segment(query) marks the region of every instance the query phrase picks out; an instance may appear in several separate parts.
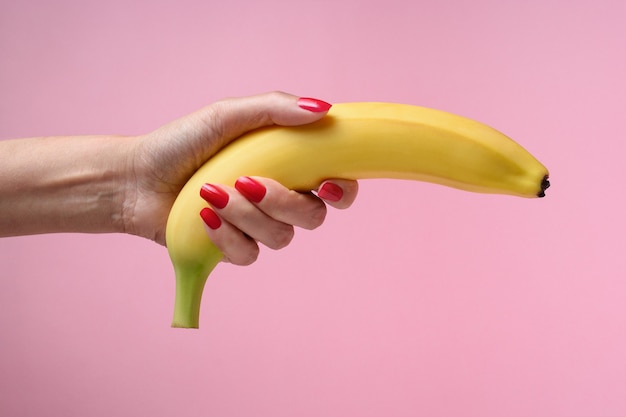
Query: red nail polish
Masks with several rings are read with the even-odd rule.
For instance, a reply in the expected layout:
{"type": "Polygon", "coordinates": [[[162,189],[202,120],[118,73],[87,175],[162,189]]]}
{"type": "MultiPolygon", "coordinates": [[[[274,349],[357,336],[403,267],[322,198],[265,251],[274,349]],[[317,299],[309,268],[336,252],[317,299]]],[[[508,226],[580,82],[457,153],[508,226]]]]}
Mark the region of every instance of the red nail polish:
{"type": "Polygon", "coordinates": [[[333,183],[327,182],[322,185],[322,186],[318,191],[318,196],[323,199],[333,202],[339,201],[343,196],[343,190],[337,185],[333,183]]]}
{"type": "Polygon", "coordinates": [[[329,110],[332,106],[331,104],[321,100],[313,98],[303,97],[298,99],[298,106],[306,110],[314,112],[324,112],[329,110]]]}
{"type": "Polygon", "coordinates": [[[258,203],[262,200],[266,193],[266,188],[261,184],[253,179],[249,177],[240,177],[235,184],[235,188],[249,200],[255,203],[258,203]]]}
{"type": "Polygon", "coordinates": [[[201,210],[200,215],[203,220],[208,227],[214,230],[220,227],[222,222],[218,215],[211,209],[206,207],[201,210]]]}
{"type": "Polygon", "coordinates": [[[223,209],[227,204],[229,200],[229,195],[222,189],[212,184],[204,184],[201,188],[200,192],[200,196],[210,204],[214,207],[218,209],[223,209]]]}

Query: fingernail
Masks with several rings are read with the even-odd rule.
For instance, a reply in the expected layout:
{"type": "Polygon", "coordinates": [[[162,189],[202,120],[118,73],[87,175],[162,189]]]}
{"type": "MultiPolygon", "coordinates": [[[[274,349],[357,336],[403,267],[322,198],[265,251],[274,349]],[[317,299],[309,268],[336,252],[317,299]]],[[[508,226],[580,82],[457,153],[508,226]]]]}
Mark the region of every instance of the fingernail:
{"type": "Polygon", "coordinates": [[[214,230],[220,227],[222,223],[220,217],[210,208],[206,207],[201,210],[200,215],[203,220],[208,227],[214,230]]]}
{"type": "Polygon", "coordinates": [[[314,112],[324,112],[329,110],[332,106],[331,104],[321,100],[313,98],[303,97],[299,98],[297,103],[300,108],[314,112]]]}
{"type": "Polygon", "coordinates": [[[204,184],[201,188],[200,192],[200,196],[210,204],[214,207],[218,209],[223,209],[227,204],[229,200],[229,195],[225,191],[218,187],[212,184],[204,184]]]}
{"type": "Polygon", "coordinates": [[[337,185],[333,183],[327,182],[322,185],[322,186],[318,191],[318,196],[323,199],[333,202],[339,201],[343,196],[343,190],[337,185]]]}
{"type": "Polygon", "coordinates": [[[253,179],[249,177],[240,177],[235,184],[235,188],[249,200],[255,203],[258,203],[262,200],[266,193],[266,188],[261,184],[253,179]]]}

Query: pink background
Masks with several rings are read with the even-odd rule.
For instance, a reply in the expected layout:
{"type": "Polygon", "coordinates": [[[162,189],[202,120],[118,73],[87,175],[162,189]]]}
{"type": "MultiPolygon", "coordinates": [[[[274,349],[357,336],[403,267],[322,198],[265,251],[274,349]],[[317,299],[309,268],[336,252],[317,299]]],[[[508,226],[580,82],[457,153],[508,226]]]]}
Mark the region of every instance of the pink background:
{"type": "Polygon", "coordinates": [[[416,416],[626,416],[626,281],[624,201],[624,121],[626,106],[626,3],[620,0],[328,1],[2,1],[0,6],[0,137],[100,133],[141,134],[217,99],[278,89],[332,101],[393,101],[436,107],[484,121],[514,137],[550,168],[553,186],[543,201],[469,194],[426,184],[379,180],[362,182],[360,197],[350,211],[331,211],[325,224],[315,232],[299,231],[291,247],[278,252],[264,250],[258,263],[246,268],[220,266],[206,287],[200,331],[169,329],[175,283],[166,250],[146,240],[120,235],[54,235],[0,239],[0,416],[416,416]]]}

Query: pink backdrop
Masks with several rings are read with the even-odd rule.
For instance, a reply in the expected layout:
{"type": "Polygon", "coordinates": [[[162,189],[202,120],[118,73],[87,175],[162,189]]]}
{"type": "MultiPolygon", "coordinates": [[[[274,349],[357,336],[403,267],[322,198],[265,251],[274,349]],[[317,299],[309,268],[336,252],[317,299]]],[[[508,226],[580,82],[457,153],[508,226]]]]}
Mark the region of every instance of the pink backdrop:
{"type": "Polygon", "coordinates": [[[5,416],[359,416],[626,416],[626,282],[624,200],[624,114],[626,107],[626,2],[605,0],[331,1],[6,1],[0,4],[0,137],[98,133],[140,134],[224,96],[246,95],[277,89],[332,101],[393,101],[430,106],[458,113],[489,123],[521,142],[550,168],[553,186],[543,201],[476,195],[424,184],[376,180],[362,183],[360,198],[348,212],[331,211],[324,226],[313,232],[299,231],[293,244],[280,252],[264,250],[258,263],[246,268],[220,266],[206,287],[200,331],[169,329],[175,282],[165,249],[145,240],[123,235],[56,235],[0,239],[0,415],[5,416]]]}

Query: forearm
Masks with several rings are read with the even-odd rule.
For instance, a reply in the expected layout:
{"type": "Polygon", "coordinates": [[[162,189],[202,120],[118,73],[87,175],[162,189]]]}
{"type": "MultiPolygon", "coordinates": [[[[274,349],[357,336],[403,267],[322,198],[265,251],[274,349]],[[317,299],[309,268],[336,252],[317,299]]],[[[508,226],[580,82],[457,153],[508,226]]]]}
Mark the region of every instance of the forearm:
{"type": "Polygon", "coordinates": [[[60,232],[79,232],[100,233],[124,231],[123,212],[125,194],[127,190],[128,147],[130,138],[105,136],[87,136],[83,137],[63,137],[35,138],[0,141],[0,236],[8,236],[60,232]]]}

